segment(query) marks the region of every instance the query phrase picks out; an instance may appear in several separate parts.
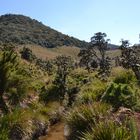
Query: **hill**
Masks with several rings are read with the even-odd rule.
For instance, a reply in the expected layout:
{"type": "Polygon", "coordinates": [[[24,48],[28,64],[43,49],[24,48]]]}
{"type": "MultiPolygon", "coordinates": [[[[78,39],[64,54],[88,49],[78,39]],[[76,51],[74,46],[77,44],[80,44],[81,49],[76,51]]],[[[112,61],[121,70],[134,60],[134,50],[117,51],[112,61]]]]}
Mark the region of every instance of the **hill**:
{"type": "Polygon", "coordinates": [[[8,15],[4,15],[0,16],[0,43],[10,43],[10,42],[18,44],[34,44],[49,48],[53,48],[59,46],[73,46],[82,48],[88,45],[88,43],[84,41],[81,41],[73,37],[69,37],[68,35],[65,35],[49,27],[34,19],[32,19],[29,17],[21,15],[7,14],[8,15]]]}

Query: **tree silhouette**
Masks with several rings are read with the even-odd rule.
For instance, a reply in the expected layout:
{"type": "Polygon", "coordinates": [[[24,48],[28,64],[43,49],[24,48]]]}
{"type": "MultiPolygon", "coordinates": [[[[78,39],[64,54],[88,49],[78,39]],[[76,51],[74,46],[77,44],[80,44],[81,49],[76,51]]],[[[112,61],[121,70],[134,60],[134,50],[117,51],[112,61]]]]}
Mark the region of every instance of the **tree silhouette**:
{"type": "Polygon", "coordinates": [[[97,57],[99,61],[99,63],[98,61],[100,67],[99,69],[99,73],[100,75],[104,74],[108,76],[110,72],[110,58],[107,56],[106,55],[107,48],[109,40],[110,39],[104,39],[107,37],[106,33],[98,32],[99,33],[94,33],[96,34],[92,37],[91,38],[92,47],[96,48],[99,52],[100,56],[99,58],[99,56],[97,57]]]}

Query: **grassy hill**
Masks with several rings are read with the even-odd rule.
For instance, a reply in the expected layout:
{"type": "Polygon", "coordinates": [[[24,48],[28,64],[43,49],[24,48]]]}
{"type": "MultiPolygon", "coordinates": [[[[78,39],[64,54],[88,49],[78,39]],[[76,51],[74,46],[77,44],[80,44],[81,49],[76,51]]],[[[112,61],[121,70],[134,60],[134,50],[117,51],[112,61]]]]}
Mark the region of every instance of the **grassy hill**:
{"type": "MultiPolygon", "coordinates": [[[[36,20],[26,16],[20,15],[9,14],[7,15],[0,16],[0,44],[7,43],[14,43],[20,51],[23,47],[29,47],[36,56],[44,60],[48,59],[52,59],[59,55],[65,55],[70,56],[76,60],[80,59],[77,56],[81,48],[88,47],[89,43],[82,41],[79,40],[73,37],[70,37],[59,32],[49,27],[44,25],[40,22],[36,20]]],[[[116,56],[119,55],[119,51],[115,48],[119,47],[117,45],[109,44],[108,47],[109,48],[108,55],[112,57],[111,58],[116,56]]]]}
{"type": "Polygon", "coordinates": [[[88,44],[87,42],[81,41],[73,37],[69,37],[68,35],[65,35],[47,26],[36,20],[26,16],[20,15],[7,14],[7,15],[0,16],[0,43],[10,43],[10,42],[18,44],[34,44],[49,48],[53,48],[59,46],[74,46],[82,48],[83,47],[87,46],[88,44]]]}

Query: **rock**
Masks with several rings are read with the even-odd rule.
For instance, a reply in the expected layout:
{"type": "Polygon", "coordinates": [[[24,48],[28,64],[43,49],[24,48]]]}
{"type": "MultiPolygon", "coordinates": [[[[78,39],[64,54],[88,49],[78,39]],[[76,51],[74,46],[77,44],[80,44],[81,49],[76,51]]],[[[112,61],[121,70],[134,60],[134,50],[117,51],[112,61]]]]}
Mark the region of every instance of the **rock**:
{"type": "Polygon", "coordinates": [[[134,115],[133,111],[131,109],[123,107],[120,107],[115,116],[116,116],[116,118],[119,122],[123,122],[123,121],[127,119],[125,118],[128,118],[134,115]]]}
{"type": "Polygon", "coordinates": [[[17,124],[13,125],[13,127],[10,132],[9,139],[12,140],[35,140],[39,138],[39,137],[47,134],[47,131],[49,127],[47,123],[46,125],[46,122],[42,122],[37,120],[32,120],[28,121],[28,126],[24,128],[21,128],[23,127],[19,124],[17,124]]]}
{"type": "Polygon", "coordinates": [[[70,129],[68,125],[65,125],[64,128],[64,135],[65,137],[69,137],[70,133],[70,129]]]}
{"type": "Polygon", "coordinates": [[[33,140],[39,138],[41,136],[47,135],[47,130],[49,129],[49,125],[47,124],[45,123],[47,122],[42,122],[35,120],[34,122],[34,126],[37,128],[33,131],[35,132],[32,134],[32,138],[33,140]]]}

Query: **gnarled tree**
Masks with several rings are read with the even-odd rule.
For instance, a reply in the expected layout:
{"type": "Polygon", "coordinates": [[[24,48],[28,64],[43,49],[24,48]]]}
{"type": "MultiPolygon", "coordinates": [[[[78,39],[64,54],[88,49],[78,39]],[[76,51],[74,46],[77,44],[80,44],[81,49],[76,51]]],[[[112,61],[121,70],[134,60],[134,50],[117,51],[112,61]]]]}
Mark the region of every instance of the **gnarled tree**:
{"type": "Polygon", "coordinates": [[[121,64],[123,67],[128,69],[131,68],[135,74],[138,81],[140,82],[140,57],[138,49],[136,46],[130,47],[130,44],[128,40],[122,40],[121,43],[122,43],[120,47],[121,51],[121,64]]]}
{"type": "Polygon", "coordinates": [[[99,69],[99,73],[100,75],[104,74],[108,76],[110,72],[110,59],[106,54],[108,43],[109,39],[104,39],[107,37],[106,33],[98,32],[99,33],[94,33],[96,34],[92,37],[91,38],[92,47],[96,48],[99,52],[98,61],[100,62],[98,62],[100,67],[99,69]]]}
{"type": "Polygon", "coordinates": [[[110,72],[110,59],[106,54],[108,42],[110,40],[106,39],[105,39],[107,35],[105,33],[97,32],[99,33],[94,33],[96,34],[92,37],[91,38],[91,43],[88,48],[85,49],[80,51],[79,55],[81,58],[80,63],[84,64],[88,70],[91,68],[95,68],[99,67],[99,73],[97,74],[101,75],[105,75],[108,76],[110,72]]]}
{"type": "Polygon", "coordinates": [[[66,80],[69,73],[73,68],[73,61],[71,57],[62,55],[63,56],[59,56],[55,59],[55,63],[57,67],[56,73],[56,77],[54,82],[58,87],[58,92],[61,99],[63,100],[65,95],[66,95],[67,91],[67,80],[66,80]]]}

